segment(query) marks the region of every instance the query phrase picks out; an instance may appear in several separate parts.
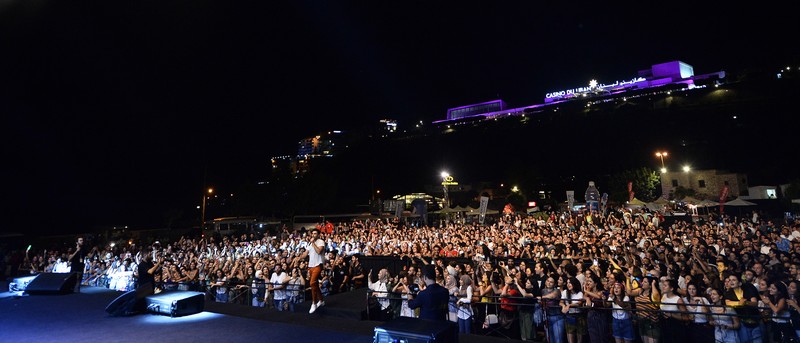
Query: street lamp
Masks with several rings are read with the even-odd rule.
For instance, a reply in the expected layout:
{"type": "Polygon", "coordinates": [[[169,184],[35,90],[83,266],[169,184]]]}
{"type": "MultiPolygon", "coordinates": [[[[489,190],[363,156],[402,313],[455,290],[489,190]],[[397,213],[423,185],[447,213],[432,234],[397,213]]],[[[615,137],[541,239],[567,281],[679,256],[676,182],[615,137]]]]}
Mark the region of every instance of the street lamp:
{"type": "Polygon", "coordinates": [[[683,171],[685,172],[689,172],[691,169],[692,168],[688,165],[684,165],[683,167],[683,171]]]}
{"type": "Polygon", "coordinates": [[[447,171],[442,171],[440,174],[442,178],[442,182],[444,193],[444,207],[449,208],[449,200],[448,189],[449,181],[452,181],[451,176],[447,171]]]}
{"type": "Polygon", "coordinates": [[[201,220],[201,231],[204,227],[205,222],[206,204],[206,200],[212,193],[213,195],[213,188],[208,188],[207,193],[208,194],[204,194],[202,201],[201,220]]]}
{"type": "Polygon", "coordinates": [[[662,173],[666,173],[667,169],[665,167],[664,161],[664,157],[668,156],[668,153],[665,151],[658,151],[660,152],[656,152],[656,156],[660,158],[662,167],[661,166],[661,171],[662,173]]]}

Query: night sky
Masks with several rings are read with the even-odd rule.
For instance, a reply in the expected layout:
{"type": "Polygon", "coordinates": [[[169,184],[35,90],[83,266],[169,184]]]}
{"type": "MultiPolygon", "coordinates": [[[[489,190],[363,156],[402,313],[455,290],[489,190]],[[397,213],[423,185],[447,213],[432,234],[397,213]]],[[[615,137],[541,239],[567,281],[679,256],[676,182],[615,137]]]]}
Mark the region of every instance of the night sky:
{"type": "Polygon", "coordinates": [[[659,3],[664,7],[607,7],[607,2],[547,4],[531,1],[444,2],[440,1],[262,1],[258,2],[204,1],[98,1],[80,2],[8,0],[0,2],[0,122],[2,126],[2,199],[0,232],[18,232],[56,226],[70,232],[97,225],[160,226],[164,210],[177,207],[190,212],[199,202],[204,183],[225,187],[266,176],[270,156],[293,154],[300,139],[333,129],[346,130],[393,117],[402,124],[443,119],[447,108],[502,98],[514,107],[542,103],[546,92],[586,85],[591,78],[603,82],[632,79],[637,71],[658,63],[679,59],[695,67],[695,74],[748,68],[798,58],[798,22],[791,11],[772,6],[768,8],[698,8],[695,3],[659,3]]]}

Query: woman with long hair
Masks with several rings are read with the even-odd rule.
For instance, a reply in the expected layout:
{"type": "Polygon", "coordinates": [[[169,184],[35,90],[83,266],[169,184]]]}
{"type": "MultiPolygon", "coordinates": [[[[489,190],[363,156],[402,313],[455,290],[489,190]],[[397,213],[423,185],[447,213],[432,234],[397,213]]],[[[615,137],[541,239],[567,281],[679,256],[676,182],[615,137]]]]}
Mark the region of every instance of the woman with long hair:
{"type": "Polygon", "coordinates": [[[692,282],[687,285],[687,295],[684,299],[687,311],[691,314],[692,320],[689,326],[692,338],[694,342],[708,342],[713,341],[714,333],[713,327],[709,324],[708,317],[710,310],[709,306],[710,304],[707,298],[699,293],[702,288],[698,286],[695,282],[692,282]]]}
{"type": "Polygon", "coordinates": [[[561,298],[561,311],[565,316],[565,327],[567,343],[581,343],[583,335],[587,333],[586,321],[580,308],[584,300],[584,296],[580,282],[576,277],[571,277],[567,280],[566,289],[562,291],[561,298]]]}
{"type": "Polygon", "coordinates": [[[790,313],[787,304],[787,288],[781,281],[776,281],[768,286],[768,295],[761,295],[761,301],[770,309],[771,317],[769,324],[774,342],[788,342],[796,340],[797,337],[790,323],[790,313]]]}
{"type": "Polygon", "coordinates": [[[463,333],[467,334],[472,332],[472,321],[473,313],[471,305],[473,295],[471,278],[467,275],[460,275],[460,285],[457,294],[457,302],[456,302],[458,309],[457,315],[458,321],[459,333],[463,333]]]}
{"type": "Polygon", "coordinates": [[[445,282],[444,287],[447,289],[450,296],[450,300],[448,304],[448,319],[453,322],[458,322],[458,309],[457,300],[459,293],[459,289],[456,277],[448,272],[444,272],[444,278],[445,282]]]}
{"type": "Polygon", "coordinates": [[[685,341],[687,319],[686,308],[682,298],[675,292],[679,288],[677,279],[666,279],[661,282],[661,292],[662,294],[660,307],[663,319],[662,326],[662,330],[670,334],[664,337],[664,342],[672,342],[681,343],[685,341]]]}
{"type": "Polygon", "coordinates": [[[305,287],[306,282],[301,271],[299,267],[294,267],[291,272],[288,283],[286,287],[287,291],[287,299],[288,309],[291,313],[295,311],[295,304],[304,301],[301,297],[301,293],[305,287]]]}
{"type": "Polygon", "coordinates": [[[585,306],[589,307],[586,320],[589,337],[591,342],[606,342],[609,334],[610,321],[607,310],[608,306],[606,302],[608,297],[608,293],[604,291],[601,279],[596,273],[590,272],[585,282],[583,291],[584,295],[585,306]]]}
{"type": "Polygon", "coordinates": [[[547,317],[547,332],[546,330],[548,342],[553,343],[564,343],[565,336],[564,317],[560,310],[560,306],[561,290],[557,287],[555,278],[551,275],[546,278],[540,299],[543,303],[547,317]]]}
{"type": "Polygon", "coordinates": [[[712,306],[711,309],[710,322],[715,328],[714,334],[716,343],[739,343],[738,333],[738,329],[740,326],[740,321],[734,309],[726,305],[720,290],[716,289],[711,289],[710,294],[710,298],[712,306]]]}
{"type": "Polygon", "coordinates": [[[658,343],[661,335],[659,323],[660,313],[658,303],[661,298],[657,285],[656,278],[649,275],[641,282],[640,287],[634,290],[627,290],[628,296],[633,296],[636,306],[636,320],[639,332],[643,343],[658,343]]]}
{"type": "Polygon", "coordinates": [[[411,288],[414,284],[412,279],[410,275],[405,271],[400,271],[398,281],[393,288],[392,292],[400,295],[401,299],[400,316],[403,317],[416,317],[415,311],[409,308],[408,303],[408,299],[411,288]]]}
{"type": "MultiPolygon", "coordinates": [[[[795,333],[795,337],[800,337],[800,304],[798,304],[798,298],[800,298],[798,295],[798,288],[800,288],[800,281],[796,280],[793,280],[788,283],[787,290],[787,305],[789,309],[790,317],[790,322],[791,326],[795,333]]],[[[800,341],[800,339],[798,339],[794,341],[800,341]]]]}
{"type": "Polygon", "coordinates": [[[632,306],[629,296],[625,293],[625,286],[621,283],[617,282],[613,284],[608,300],[611,304],[612,309],[612,334],[615,339],[616,343],[634,343],[635,337],[631,310],[632,306]]]}

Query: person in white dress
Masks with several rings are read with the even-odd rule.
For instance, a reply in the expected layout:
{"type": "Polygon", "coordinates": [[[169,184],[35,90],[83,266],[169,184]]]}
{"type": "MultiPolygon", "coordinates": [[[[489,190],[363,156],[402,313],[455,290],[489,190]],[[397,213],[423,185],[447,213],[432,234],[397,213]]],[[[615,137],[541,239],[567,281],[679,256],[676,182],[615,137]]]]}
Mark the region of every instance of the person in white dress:
{"type": "Polygon", "coordinates": [[[690,326],[690,334],[694,341],[696,342],[713,341],[714,330],[709,323],[708,316],[710,309],[710,303],[706,297],[701,295],[700,291],[695,283],[691,282],[686,287],[687,295],[684,299],[687,311],[691,314],[692,320],[690,326]]]}
{"type": "Polygon", "coordinates": [[[405,317],[416,318],[415,311],[408,306],[408,302],[409,294],[412,290],[413,281],[405,271],[402,271],[399,276],[397,284],[393,287],[392,292],[400,295],[402,299],[401,303],[400,314],[401,317],[405,317]]]}

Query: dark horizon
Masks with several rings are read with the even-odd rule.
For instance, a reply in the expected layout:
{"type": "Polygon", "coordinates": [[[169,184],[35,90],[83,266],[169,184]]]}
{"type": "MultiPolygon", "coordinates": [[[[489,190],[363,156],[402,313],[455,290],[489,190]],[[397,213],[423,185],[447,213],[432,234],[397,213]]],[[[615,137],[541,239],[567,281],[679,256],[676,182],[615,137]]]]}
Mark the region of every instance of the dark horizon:
{"type": "Polygon", "coordinates": [[[0,108],[3,113],[3,205],[0,232],[20,232],[43,226],[78,232],[91,225],[131,225],[146,216],[138,226],[158,226],[171,208],[192,216],[207,185],[231,192],[242,182],[260,180],[269,170],[269,157],[294,153],[298,140],[329,130],[353,130],[385,118],[397,119],[401,124],[444,119],[448,108],[503,98],[512,107],[541,103],[548,91],[585,85],[592,78],[602,82],[632,78],[636,72],[657,63],[680,60],[692,65],[698,74],[720,71],[734,72],[797,63],[800,54],[793,35],[800,30],[790,11],[775,12],[772,8],[748,9],[688,6],[651,7],[644,3],[621,8],[597,3],[583,6],[473,2],[412,4],[388,3],[321,3],[309,2],[236,4],[220,2],[58,3],[17,1],[0,6],[0,43],[9,48],[1,55],[0,108]]]}
{"type": "MultiPolygon", "coordinates": [[[[736,99],[749,104],[744,106],[733,102],[701,105],[705,96],[695,91],[691,97],[699,97],[698,104],[690,103],[668,110],[647,110],[654,105],[646,101],[631,101],[633,107],[582,114],[573,110],[530,117],[531,122],[523,123],[517,118],[495,123],[491,121],[472,127],[463,127],[447,135],[433,130],[415,138],[365,139],[323,164],[317,164],[315,176],[304,182],[319,188],[309,196],[308,205],[297,209],[297,214],[368,213],[367,205],[371,192],[381,188],[383,197],[425,191],[425,187],[437,184],[439,170],[448,169],[463,185],[484,182],[519,184],[529,193],[540,189],[554,192],[553,199],[565,200],[564,189],[571,189],[581,194],[589,180],[595,181],[602,192],[617,192],[608,184],[610,175],[626,170],[643,167],[658,169],[658,159],[652,155],[657,150],[668,150],[670,154],[665,163],[673,171],[688,163],[695,170],[718,169],[747,174],[751,185],[776,185],[794,180],[788,162],[780,158],[791,152],[791,126],[780,126],[793,107],[790,95],[798,86],[795,76],[779,90],[765,91],[766,84],[754,82],[723,84],[722,89],[736,93],[736,99]],[[764,132],[776,137],[768,140],[736,139],[740,137],[755,137],[752,132],[764,132]],[[335,200],[323,196],[333,190],[318,183],[321,179],[334,187],[335,200]],[[664,118],[651,127],[653,118],[664,118]]],[[[49,234],[87,232],[100,228],[126,225],[133,229],[165,228],[169,214],[177,216],[172,228],[185,229],[199,224],[200,209],[186,208],[186,203],[201,202],[196,197],[183,196],[183,216],[175,213],[180,205],[158,197],[144,198],[138,206],[121,208],[107,204],[117,212],[97,213],[91,217],[94,221],[73,222],[76,230],[62,231],[70,222],[39,229],[49,234]],[[125,217],[133,219],[125,222],[113,222],[109,219],[125,217]],[[161,212],[151,213],[157,207],[161,212]]],[[[267,196],[264,186],[255,186],[255,180],[227,180],[242,201],[251,201],[250,206],[234,207],[231,198],[221,212],[218,199],[210,203],[206,219],[232,215],[255,215],[245,209],[257,204],[271,204],[257,197],[267,196]]],[[[261,216],[270,218],[269,205],[259,209],[261,216]]],[[[226,188],[209,184],[222,193],[226,188]]]]}

